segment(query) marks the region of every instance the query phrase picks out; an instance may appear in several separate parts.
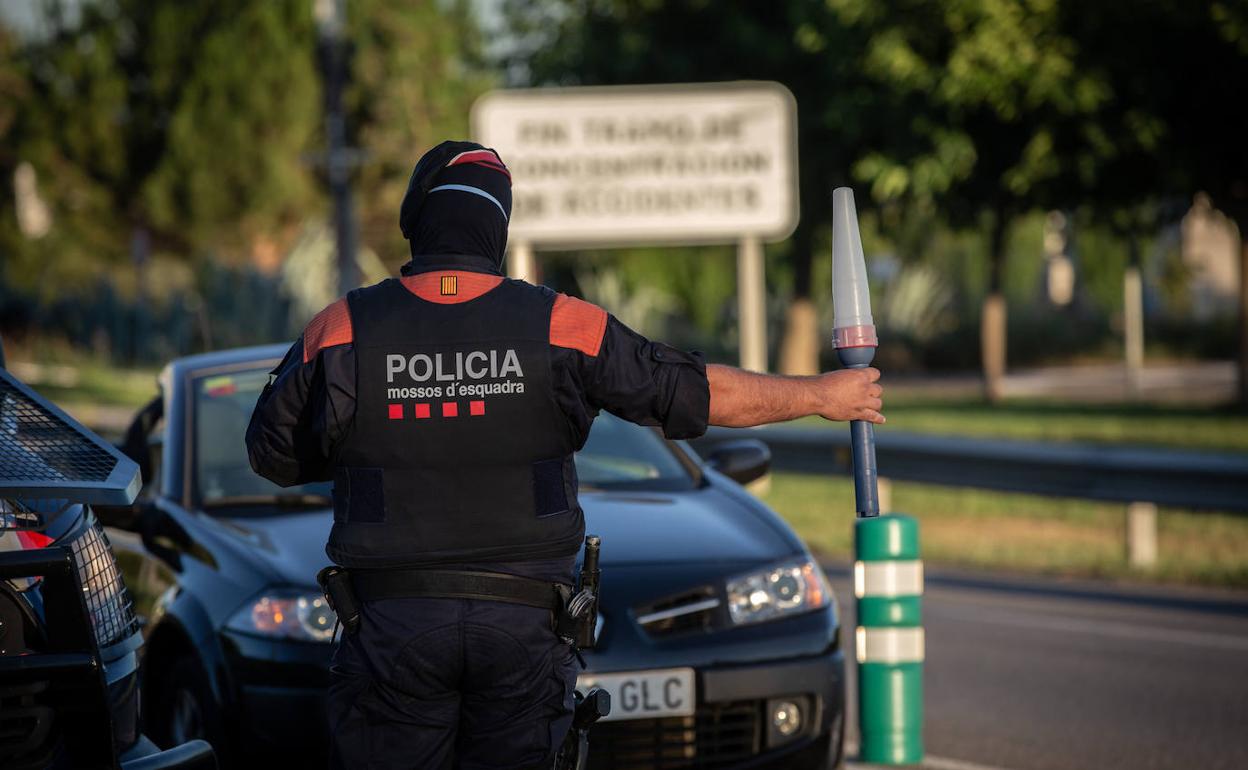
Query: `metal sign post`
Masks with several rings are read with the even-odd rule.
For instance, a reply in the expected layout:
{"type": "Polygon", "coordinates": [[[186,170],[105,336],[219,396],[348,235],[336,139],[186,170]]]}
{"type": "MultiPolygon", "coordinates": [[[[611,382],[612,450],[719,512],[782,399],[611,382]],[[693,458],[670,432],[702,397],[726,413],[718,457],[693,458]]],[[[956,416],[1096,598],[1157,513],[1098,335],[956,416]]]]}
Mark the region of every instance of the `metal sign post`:
{"type": "MultiPolygon", "coordinates": [[[[922,671],[924,655],[924,633],[921,624],[922,564],[919,558],[918,522],[912,517],[896,514],[881,516],[873,425],[864,421],[851,422],[856,504],[854,585],[857,602],[856,654],[859,667],[860,760],[877,764],[913,764],[922,761],[922,671]]],[[[841,363],[848,368],[866,368],[873,360],[878,341],[870,308],[869,290],[852,189],[842,187],[833,192],[833,270],[834,340],[841,363]]]]}
{"type": "Polygon", "coordinates": [[[507,257],[507,273],[509,277],[514,278],[536,284],[539,280],[534,251],[530,243],[523,240],[517,240],[509,243],[507,257]]]}
{"type": "Polygon", "coordinates": [[[746,236],[739,242],[737,258],[739,327],[739,360],[742,369],[766,373],[768,360],[766,328],[766,303],[764,255],[761,240],[755,236],[746,236]]]}

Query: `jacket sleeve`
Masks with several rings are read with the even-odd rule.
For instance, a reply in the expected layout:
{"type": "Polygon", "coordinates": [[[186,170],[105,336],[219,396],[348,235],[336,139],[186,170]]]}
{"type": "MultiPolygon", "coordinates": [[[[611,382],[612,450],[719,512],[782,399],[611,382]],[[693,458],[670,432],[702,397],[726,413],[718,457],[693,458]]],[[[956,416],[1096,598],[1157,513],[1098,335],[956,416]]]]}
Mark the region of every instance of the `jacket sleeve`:
{"type": "Polygon", "coordinates": [[[355,402],[355,360],[345,300],[341,300],[314,318],[271,375],[257,402],[246,435],[246,442],[251,466],[255,472],[283,487],[309,482],[331,480],[337,452],[353,421],[355,402]]]}
{"type": "Polygon", "coordinates": [[[660,426],[669,439],[695,438],[705,432],[709,417],[709,389],[703,356],[698,352],[685,352],[661,343],[650,341],[595,305],[558,294],[551,321],[551,342],[557,364],[561,364],[563,378],[556,376],[556,392],[565,409],[582,410],[572,417],[584,419],[586,432],[594,414],[603,409],[624,419],[641,425],[660,426]],[[579,396],[579,405],[573,401],[572,395],[579,396]]]}

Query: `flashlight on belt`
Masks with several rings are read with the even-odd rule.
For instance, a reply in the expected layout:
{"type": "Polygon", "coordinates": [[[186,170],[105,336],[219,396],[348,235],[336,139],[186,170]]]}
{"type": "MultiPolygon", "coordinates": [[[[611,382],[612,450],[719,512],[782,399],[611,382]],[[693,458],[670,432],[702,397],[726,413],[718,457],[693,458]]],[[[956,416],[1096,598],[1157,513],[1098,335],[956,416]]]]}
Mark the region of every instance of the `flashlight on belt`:
{"type": "Polygon", "coordinates": [[[601,537],[594,535],[588,535],[585,541],[585,553],[580,576],[580,591],[577,596],[588,596],[588,604],[584,609],[584,615],[577,613],[579,620],[576,643],[579,649],[592,649],[596,641],[596,632],[601,574],[599,564],[601,537]]]}

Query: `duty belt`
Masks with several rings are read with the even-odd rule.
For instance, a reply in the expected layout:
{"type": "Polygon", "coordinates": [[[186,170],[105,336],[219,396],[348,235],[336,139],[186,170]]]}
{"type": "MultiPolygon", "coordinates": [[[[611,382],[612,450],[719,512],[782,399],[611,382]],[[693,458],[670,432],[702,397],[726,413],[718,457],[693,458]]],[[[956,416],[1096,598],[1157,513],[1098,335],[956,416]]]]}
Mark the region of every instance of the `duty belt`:
{"type": "Polygon", "coordinates": [[[553,629],[558,636],[578,650],[592,649],[596,641],[597,615],[597,598],[600,582],[599,558],[600,538],[591,534],[586,540],[579,590],[568,584],[491,572],[414,569],[347,569],[337,566],[326,567],[318,572],[317,578],[328,603],[347,632],[354,633],[361,623],[360,601],[413,597],[446,598],[510,602],[551,611],[553,629]]]}
{"type": "Polygon", "coordinates": [[[419,569],[392,569],[358,570],[349,570],[353,591],[360,600],[367,601],[396,598],[421,597],[502,601],[560,612],[572,590],[569,585],[497,573],[474,571],[443,571],[419,569]]]}

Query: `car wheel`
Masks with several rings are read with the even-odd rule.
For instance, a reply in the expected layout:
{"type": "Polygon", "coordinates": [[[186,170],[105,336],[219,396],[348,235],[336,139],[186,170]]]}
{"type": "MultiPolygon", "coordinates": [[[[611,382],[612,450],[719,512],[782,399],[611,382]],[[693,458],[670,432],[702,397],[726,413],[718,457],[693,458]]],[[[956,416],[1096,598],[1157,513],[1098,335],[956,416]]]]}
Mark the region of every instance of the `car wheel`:
{"type": "Polygon", "coordinates": [[[164,748],[171,748],[195,739],[203,739],[212,744],[219,756],[222,752],[222,720],[211,691],[206,674],[196,658],[184,656],[177,659],[162,673],[151,709],[146,712],[149,719],[151,736],[164,748]]]}

